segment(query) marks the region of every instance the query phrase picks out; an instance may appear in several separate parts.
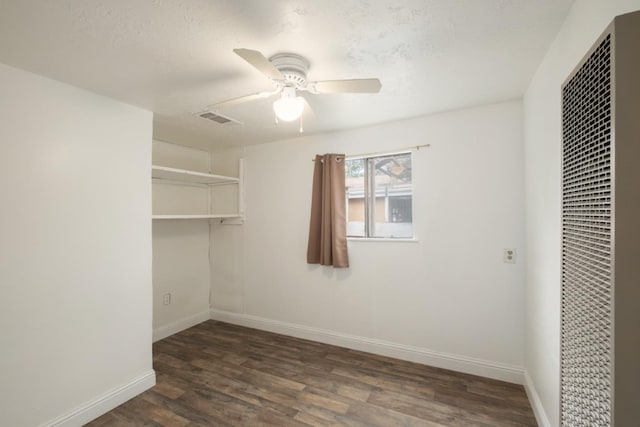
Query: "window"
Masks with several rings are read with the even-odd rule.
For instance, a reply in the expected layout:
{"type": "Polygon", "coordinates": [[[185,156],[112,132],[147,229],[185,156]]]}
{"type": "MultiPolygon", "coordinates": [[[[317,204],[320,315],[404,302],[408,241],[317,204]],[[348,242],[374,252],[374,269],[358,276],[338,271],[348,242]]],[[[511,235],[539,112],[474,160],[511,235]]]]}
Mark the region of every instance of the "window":
{"type": "Polygon", "coordinates": [[[413,238],[412,213],[412,176],[411,153],[400,153],[373,157],[355,158],[347,159],[345,163],[347,210],[347,236],[352,237],[379,238],[413,238]]]}

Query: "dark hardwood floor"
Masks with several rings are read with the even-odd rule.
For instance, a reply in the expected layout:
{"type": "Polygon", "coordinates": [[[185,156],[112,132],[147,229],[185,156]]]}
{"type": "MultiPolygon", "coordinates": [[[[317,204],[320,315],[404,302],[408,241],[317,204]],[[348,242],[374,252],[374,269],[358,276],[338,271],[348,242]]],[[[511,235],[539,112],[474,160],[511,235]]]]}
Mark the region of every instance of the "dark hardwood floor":
{"type": "Polygon", "coordinates": [[[157,375],[156,386],[92,422],[90,426],[249,426],[259,425],[280,426],[300,425],[397,426],[450,426],[463,427],[536,426],[535,419],[522,386],[441,369],[214,321],[208,321],[154,344],[154,365],[157,375]]]}

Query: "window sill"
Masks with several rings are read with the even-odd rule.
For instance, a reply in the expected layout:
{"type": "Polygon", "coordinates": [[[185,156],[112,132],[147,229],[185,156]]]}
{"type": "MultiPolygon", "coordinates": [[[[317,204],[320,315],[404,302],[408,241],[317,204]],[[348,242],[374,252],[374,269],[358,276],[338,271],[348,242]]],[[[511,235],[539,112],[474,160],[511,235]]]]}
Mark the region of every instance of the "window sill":
{"type": "Polygon", "coordinates": [[[403,242],[416,243],[420,241],[416,238],[377,238],[355,237],[347,237],[347,241],[354,241],[361,242],[359,241],[368,242],[403,242]]]}

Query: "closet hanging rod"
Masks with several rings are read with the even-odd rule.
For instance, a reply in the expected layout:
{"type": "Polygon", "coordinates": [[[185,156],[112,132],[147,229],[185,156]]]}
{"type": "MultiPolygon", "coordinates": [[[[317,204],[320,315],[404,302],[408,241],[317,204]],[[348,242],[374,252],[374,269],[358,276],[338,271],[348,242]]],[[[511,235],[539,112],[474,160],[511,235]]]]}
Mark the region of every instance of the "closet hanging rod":
{"type": "MultiPolygon", "coordinates": [[[[423,145],[418,145],[406,147],[395,149],[392,151],[381,151],[349,155],[345,155],[345,159],[356,158],[361,158],[374,156],[379,155],[391,155],[396,154],[410,150],[420,150],[420,148],[424,148],[432,146],[430,144],[421,144],[423,145]]],[[[312,162],[315,162],[315,159],[311,159],[312,162]]]]}

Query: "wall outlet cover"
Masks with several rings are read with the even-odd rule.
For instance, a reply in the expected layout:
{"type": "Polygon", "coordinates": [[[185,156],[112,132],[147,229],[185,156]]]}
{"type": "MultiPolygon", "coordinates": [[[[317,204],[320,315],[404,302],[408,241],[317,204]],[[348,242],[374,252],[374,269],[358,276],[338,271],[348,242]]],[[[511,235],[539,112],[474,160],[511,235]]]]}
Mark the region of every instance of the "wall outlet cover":
{"type": "Polygon", "coordinates": [[[514,248],[505,248],[504,250],[503,259],[504,263],[510,263],[515,264],[516,262],[516,249],[514,248]]]}

